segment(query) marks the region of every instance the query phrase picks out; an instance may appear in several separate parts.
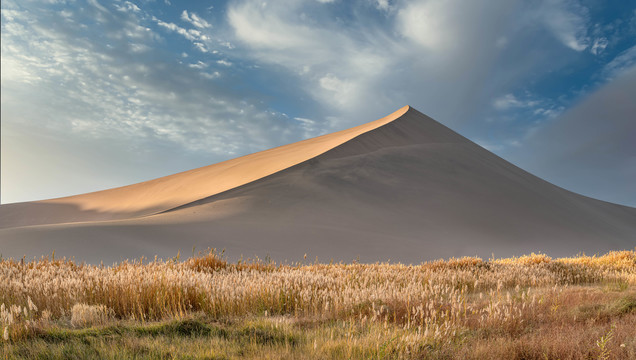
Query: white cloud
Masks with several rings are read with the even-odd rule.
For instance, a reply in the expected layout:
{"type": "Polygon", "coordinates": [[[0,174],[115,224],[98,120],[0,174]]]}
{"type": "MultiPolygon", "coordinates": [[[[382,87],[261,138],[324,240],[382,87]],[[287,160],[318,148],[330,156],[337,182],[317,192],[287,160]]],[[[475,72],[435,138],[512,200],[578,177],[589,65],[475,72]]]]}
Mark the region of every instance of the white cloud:
{"type": "Polygon", "coordinates": [[[537,106],[539,103],[539,101],[529,99],[521,100],[514,95],[510,93],[497,98],[493,102],[493,107],[498,110],[502,111],[507,110],[514,108],[529,108],[537,106]]]}
{"type": "Polygon", "coordinates": [[[389,0],[375,0],[376,7],[380,10],[385,11],[386,11],[390,10],[391,6],[390,5],[389,0]]]}
{"type": "Polygon", "coordinates": [[[192,68],[200,69],[204,69],[205,68],[209,65],[201,61],[199,61],[195,64],[189,64],[188,66],[192,68]]]}
{"type": "Polygon", "coordinates": [[[160,26],[166,29],[177,33],[189,40],[192,41],[200,40],[201,35],[202,35],[200,31],[193,29],[186,29],[179,26],[173,23],[168,23],[154,17],[153,16],[153,20],[160,26]]]}
{"type": "Polygon", "coordinates": [[[400,10],[398,17],[401,31],[403,35],[428,48],[435,49],[445,46],[454,41],[454,27],[446,23],[447,17],[452,10],[458,8],[455,1],[434,0],[426,1],[413,2],[400,10]]]}
{"type": "Polygon", "coordinates": [[[215,71],[211,73],[202,72],[201,75],[206,78],[210,80],[216,79],[220,77],[221,76],[220,72],[216,71],[215,71]]]}
{"type": "Polygon", "coordinates": [[[208,23],[198,17],[193,13],[189,13],[184,10],[181,16],[183,20],[186,20],[202,30],[192,29],[187,29],[179,26],[173,23],[169,23],[152,16],[153,21],[158,25],[163,28],[181,35],[192,43],[192,46],[203,53],[216,53],[215,50],[211,50],[210,47],[213,46],[213,41],[208,35],[202,32],[205,28],[210,27],[208,23]]]}
{"type": "Polygon", "coordinates": [[[151,48],[148,46],[143,44],[139,44],[131,43],[130,46],[131,51],[135,53],[141,53],[150,51],[151,48]]]}
{"type": "Polygon", "coordinates": [[[623,74],[636,67],[636,45],[635,45],[622,52],[609,62],[605,66],[602,72],[606,78],[612,79],[623,74]]]}
{"type": "Polygon", "coordinates": [[[220,60],[216,61],[217,64],[225,66],[232,66],[232,63],[230,61],[224,60],[220,60]]]}
{"type": "Polygon", "coordinates": [[[125,12],[127,11],[136,12],[140,12],[141,10],[137,5],[132,3],[128,1],[125,1],[123,5],[116,4],[116,3],[112,5],[119,11],[125,12]]]}
{"type": "Polygon", "coordinates": [[[564,110],[564,106],[557,101],[547,98],[543,98],[526,92],[520,96],[509,93],[494,99],[492,105],[495,111],[494,116],[488,119],[486,123],[493,124],[501,130],[507,126],[511,127],[508,131],[508,135],[509,139],[499,139],[501,147],[494,149],[497,151],[504,151],[512,146],[518,146],[521,144],[510,139],[517,139],[520,141],[529,137],[539,128],[543,126],[561,114],[564,110]]]}
{"type": "Polygon", "coordinates": [[[198,16],[194,12],[188,13],[188,11],[184,9],[181,15],[181,19],[190,23],[194,26],[200,29],[210,28],[212,26],[207,21],[203,19],[198,16]]]}
{"type": "Polygon", "coordinates": [[[300,117],[294,117],[293,119],[297,121],[299,125],[303,130],[302,136],[304,139],[322,135],[328,132],[325,129],[321,121],[318,121],[306,118],[300,117]]]}
{"type": "Polygon", "coordinates": [[[192,43],[198,50],[204,53],[207,53],[211,51],[201,42],[196,41],[192,43]]]}
{"type": "Polygon", "coordinates": [[[394,47],[393,42],[381,32],[376,33],[372,28],[360,33],[356,28],[350,30],[321,19],[313,19],[307,16],[300,2],[292,1],[284,1],[264,4],[257,1],[244,1],[229,8],[228,19],[242,45],[247,46],[252,56],[262,63],[280,65],[302,79],[304,91],[316,101],[325,105],[325,109],[331,108],[340,111],[347,107],[354,108],[366,97],[366,89],[371,90],[373,82],[384,73],[391,60],[400,50],[394,47]],[[363,37],[354,40],[350,32],[363,37]]]}
{"type": "MultiPolygon", "coordinates": [[[[279,11],[286,15],[293,12],[293,11],[265,3],[255,2],[245,2],[239,5],[230,7],[228,14],[228,18],[235,31],[238,38],[252,46],[256,47],[282,50],[311,44],[312,40],[316,38],[316,34],[312,34],[312,29],[289,22],[278,16],[279,11]]],[[[294,5],[287,3],[282,5],[286,7],[294,5]]]]}
{"type": "Polygon", "coordinates": [[[549,52],[567,54],[570,48],[580,48],[586,44],[587,9],[566,1],[548,0],[532,5],[519,1],[499,0],[495,1],[425,0],[389,3],[391,9],[386,15],[387,22],[383,27],[355,21],[344,21],[316,12],[306,2],[287,0],[266,3],[258,0],[242,0],[231,4],[228,9],[228,20],[240,45],[239,49],[258,64],[273,64],[297,79],[300,89],[319,105],[322,115],[345,119],[356,111],[373,116],[408,103],[417,105],[423,111],[451,125],[474,119],[483,108],[526,111],[530,114],[537,108],[545,109],[546,114],[557,111],[557,105],[530,98],[498,99],[493,103],[495,96],[520,91],[515,87],[529,72],[539,77],[563,65],[544,56],[549,52]],[[545,34],[545,29],[568,48],[530,51],[522,44],[538,38],[543,46],[551,41],[545,34]],[[501,56],[514,56],[514,60],[506,60],[501,56]],[[510,22],[503,20],[515,17],[518,21],[510,22]]]}
{"type": "Polygon", "coordinates": [[[25,15],[23,12],[16,10],[4,8],[3,7],[0,11],[2,17],[4,17],[6,21],[11,22],[17,19],[24,19],[25,15]]]}
{"type": "Polygon", "coordinates": [[[493,105],[497,110],[506,110],[513,107],[518,107],[522,103],[518,100],[516,98],[513,94],[507,94],[494,100],[493,105]]]}
{"type": "Polygon", "coordinates": [[[332,74],[328,74],[320,78],[318,82],[322,89],[326,90],[326,95],[323,91],[323,97],[326,97],[327,101],[335,102],[339,106],[343,107],[350,106],[350,104],[355,103],[355,97],[357,93],[355,84],[345,79],[341,79],[332,74]]]}
{"type": "Polygon", "coordinates": [[[88,0],[88,4],[89,3],[96,8],[103,12],[108,13],[109,11],[96,0],[88,0]]]}
{"type": "Polygon", "coordinates": [[[582,51],[589,47],[590,40],[588,36],[588,10],[576,1],[562,0],[545,0],[538,10],[540,18],[543,20],[548,28],[558,40],[571,49],[577,51],[582,51]]]}
{"type": "Polygon", "coordinates": [[[554,118],[560,115],[565,109],[563,106],[553,106],[551,107],[540,107],[536,108],[533,112],[533,114],[539,116],[543,119],[545,119],[549,120],[554,118]]]}
{"type": "Polygon", "coordinates": [[[294,117],[294,120],[300,121],[301,123],[311,125],[313,125],[317,122],[314,120],[309,119],[305,118],[299,117],[294,117]]]}
{"type": "Polygon", "coordinates": [[[591,48],[590,47],[590,52],[595,55],[597,55],[603,52],[608,45],[609,43],[607,39],[608,38],[602,37],[594,40],[594,42],[591,48]]]}

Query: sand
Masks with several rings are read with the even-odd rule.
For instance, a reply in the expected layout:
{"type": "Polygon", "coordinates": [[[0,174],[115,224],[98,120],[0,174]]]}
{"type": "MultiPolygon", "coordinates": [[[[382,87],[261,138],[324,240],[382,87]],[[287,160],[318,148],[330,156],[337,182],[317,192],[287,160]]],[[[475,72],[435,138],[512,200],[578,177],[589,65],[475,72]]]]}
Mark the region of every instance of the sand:
{"type": "Polygon", "coordinates": [[[636,247],[636,209],[591,199],[560,188],[542,180],[507,162],[412,108],[404,107],[385,118],[353,128],[174,175],[117,189],[53,200],[0,206],[0,252],[6,257],[37,256],[55,251],[57,256],[71,256],[90,262],[108,262],[137,257],[168,257],[210,247],[225,249],[230,258],[257,256],[298,262],[304,254],[322,261],[396,261],[416,263],[442,257],[476,255],[484,257],[517,255],[539,251],[558,256],[626,249],[636,247]]]}
{"type": "Polygon", "coordinates": [[[410,109],[406,106],[383,118],[349,129],[286,145],[200,168],[128,186],[80,195],[42,201],[3,205],[0,209],[0,228],[41,224],[129,218],[158,213],[206,197],[243,185],[315,157],[363,133],[367,132],[394,120],[410,109]]]}

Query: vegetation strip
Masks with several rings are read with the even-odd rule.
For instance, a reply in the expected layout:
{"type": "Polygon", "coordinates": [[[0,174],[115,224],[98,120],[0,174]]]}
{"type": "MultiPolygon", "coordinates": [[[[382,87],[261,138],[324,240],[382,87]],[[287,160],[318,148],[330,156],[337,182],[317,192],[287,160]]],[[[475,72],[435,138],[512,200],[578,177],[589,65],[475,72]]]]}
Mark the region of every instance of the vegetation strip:
{"type": "Polygon", "coordinates": [[[465,258],[411,265],[378,263],[374,264],[303,264],[285,265],[252,261],[230,264],[213,252],[186,259],[123,262],[112,266],[96,266],[45,258],[31,262],[0,260],[0,301],[0,330],[2,334],[2,357],[7,358],[121,357],[154,358],[230,358],[235,357],[314,358],[531,358],[566,359],[608,358],[625,359],[636,357],[636,251],[621,251],[599,256],[581,256],[557,259],[535,254],[516,258],[483,260],[478,258],[465,258]]]}

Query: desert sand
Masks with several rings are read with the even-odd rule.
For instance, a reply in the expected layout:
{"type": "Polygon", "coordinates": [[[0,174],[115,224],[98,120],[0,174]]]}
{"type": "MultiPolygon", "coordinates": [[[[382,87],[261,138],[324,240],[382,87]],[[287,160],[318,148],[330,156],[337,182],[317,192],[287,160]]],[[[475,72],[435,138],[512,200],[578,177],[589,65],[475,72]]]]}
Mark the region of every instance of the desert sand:
{"type": "Polygon", "coordinates": [[[170,257],[208,248],[225,249],[230,258],[259,256],[281,261],[299,261],[307,254],[309,259],[370,262],[390,260],[411,263],[452,256],[508,256],[543,251],[554,257],[634,248],[636,244],[636,209],[596,200],[559,188],[511,164],[407,105],[387,117],[354,128],[287,145],[201,168],[125,187],[65,198],[0,206],[0,252],[5,257],[39,256],[52,253],[94,263],[141,257],[170,257]]]}
{"type": "Polygon", "coordinates": [[[48,200],[24,203],[3,205],[0,211],[0,229],[9,227],[83,221],[120,219],[148,215],[168,210],[243,185],[310,159],[360,135],[394,120],[406,112],[409,107],[405,106],[384,118],[349,129],[267,150],[204,167],[128,186],[80,195],[48,200]]]}

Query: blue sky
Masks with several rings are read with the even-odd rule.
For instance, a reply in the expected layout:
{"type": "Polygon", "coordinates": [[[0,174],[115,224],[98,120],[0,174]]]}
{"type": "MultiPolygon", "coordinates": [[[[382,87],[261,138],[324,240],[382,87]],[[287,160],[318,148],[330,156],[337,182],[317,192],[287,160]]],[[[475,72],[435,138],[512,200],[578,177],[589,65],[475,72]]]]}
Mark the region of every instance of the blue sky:
{"type": "Polygon", "coordinates": [[[56,197],[129,184],[189,169],[368,122],[409,104],[528,171],[567,189],[609,201],[636,207],[636,1],[599,1],[429,0],[417,1],[355,0],[202,1],[2,0],[2,104],[1,201],[5,203],[56,197]]]}

